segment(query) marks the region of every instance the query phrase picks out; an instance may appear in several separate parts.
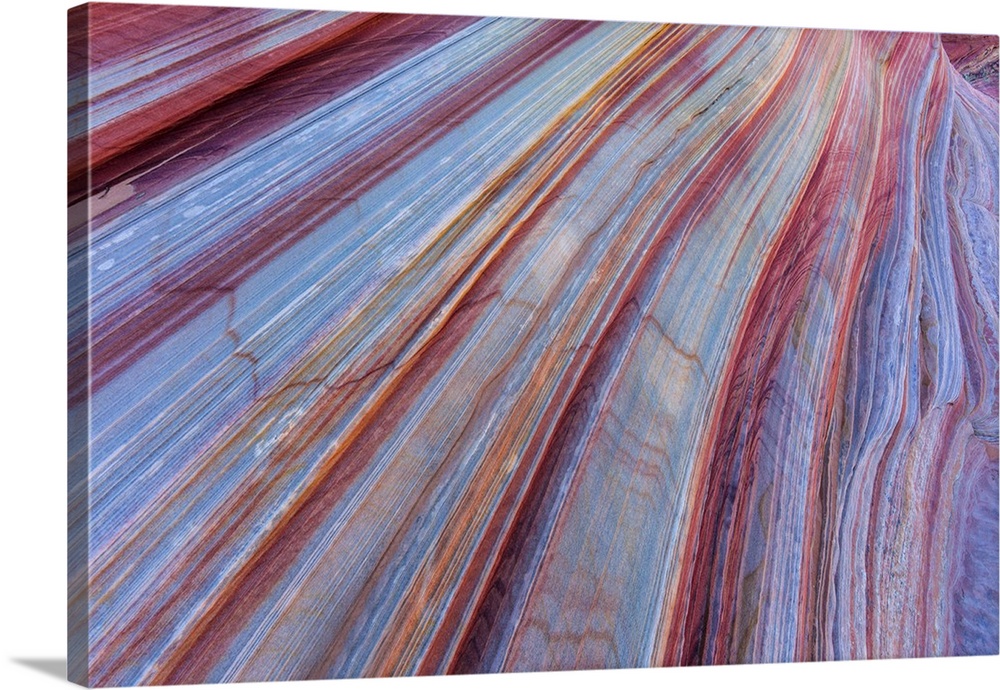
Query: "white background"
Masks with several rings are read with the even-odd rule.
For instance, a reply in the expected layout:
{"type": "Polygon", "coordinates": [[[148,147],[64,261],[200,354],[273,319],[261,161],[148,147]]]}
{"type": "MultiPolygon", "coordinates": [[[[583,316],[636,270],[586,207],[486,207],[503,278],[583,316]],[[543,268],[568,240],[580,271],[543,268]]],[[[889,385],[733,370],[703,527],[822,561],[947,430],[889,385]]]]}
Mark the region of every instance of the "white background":
{"type": "MultiPolygon", "coordinates": [[[[0,554],[2,649],[0,653],[0,690],[26,690],[64,686],[56,674],[65,658],[65,442],[65,10],[75,3],[43,0],[6,0],[0,24],[3,56],[1,168],[5,214],[0,219],[2,270],[0,417],[2,424],[0,503],[3,544],[0,554]]],[[[441,0],[347,0],[257,1],[205,0],[194,4],[602,19],[983,33],[1000,34],[997,2],[850,0],[800,0],[788,3],[771,0],[705,0],[690,2],[618,0],[602,3],[590,0],[473,0],[467,3],[441,0]]],[[[862,687],[995,687],[1000,675],[1000,656],[978,658],[584,672],[487,676],[302,682],[286,684],[243,684],[245,689],[442,690],[473,686],[493,689],[592,688],[623,685],[636,688],[691,687],[843,688],[862,687]]]]}

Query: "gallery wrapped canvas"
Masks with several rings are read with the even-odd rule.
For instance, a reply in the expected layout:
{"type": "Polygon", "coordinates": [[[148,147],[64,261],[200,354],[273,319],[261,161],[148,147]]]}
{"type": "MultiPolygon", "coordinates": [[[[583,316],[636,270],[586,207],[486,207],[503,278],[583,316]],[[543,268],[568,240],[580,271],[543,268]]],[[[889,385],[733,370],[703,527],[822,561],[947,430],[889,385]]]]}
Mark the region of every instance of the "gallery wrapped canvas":
{"type": "Polygon", "coordinates": [[[69,667],[74,682],[102,686],[992,654],[998,653],[998,113],[996,36],[95,3],[69,11],[69,667]]]}

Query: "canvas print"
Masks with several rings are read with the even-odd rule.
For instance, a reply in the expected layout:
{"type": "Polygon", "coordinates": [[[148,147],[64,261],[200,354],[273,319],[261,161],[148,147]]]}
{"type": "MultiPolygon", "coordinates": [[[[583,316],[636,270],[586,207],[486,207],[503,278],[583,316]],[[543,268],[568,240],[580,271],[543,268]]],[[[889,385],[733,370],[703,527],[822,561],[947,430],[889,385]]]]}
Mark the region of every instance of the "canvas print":
{"type": "Polygon", "coordinates": [[[996,36],[95,3],[69,11],[69,662],[72,681],[103,686],[998,654],[998,96],[996,36]]]}

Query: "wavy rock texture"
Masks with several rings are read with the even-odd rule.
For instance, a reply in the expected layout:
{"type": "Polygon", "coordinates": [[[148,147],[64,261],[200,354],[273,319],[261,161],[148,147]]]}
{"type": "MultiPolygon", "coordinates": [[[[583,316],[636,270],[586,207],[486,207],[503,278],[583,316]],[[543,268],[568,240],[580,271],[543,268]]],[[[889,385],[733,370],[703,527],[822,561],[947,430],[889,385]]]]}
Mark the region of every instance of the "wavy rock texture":
{"type": "Polygon", "coordinates": [[[95,686],[998,653],[998,125],[995,37],[94,4],[70,12],[70,662],[73,679],[95,686]]]}

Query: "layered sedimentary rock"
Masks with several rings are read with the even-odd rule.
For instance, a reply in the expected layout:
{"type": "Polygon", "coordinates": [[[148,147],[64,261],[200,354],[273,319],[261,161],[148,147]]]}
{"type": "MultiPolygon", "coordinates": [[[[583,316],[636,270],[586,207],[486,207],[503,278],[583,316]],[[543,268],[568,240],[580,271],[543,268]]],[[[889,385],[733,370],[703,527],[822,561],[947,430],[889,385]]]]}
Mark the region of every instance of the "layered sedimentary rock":
{"type": "Polygon", "coordinates": [[[998,652],[998,215],[996,37],[509,19],[95,5],[70,13],[70,674],[93,684],[143,684],[973,654],[998,652]]]}

